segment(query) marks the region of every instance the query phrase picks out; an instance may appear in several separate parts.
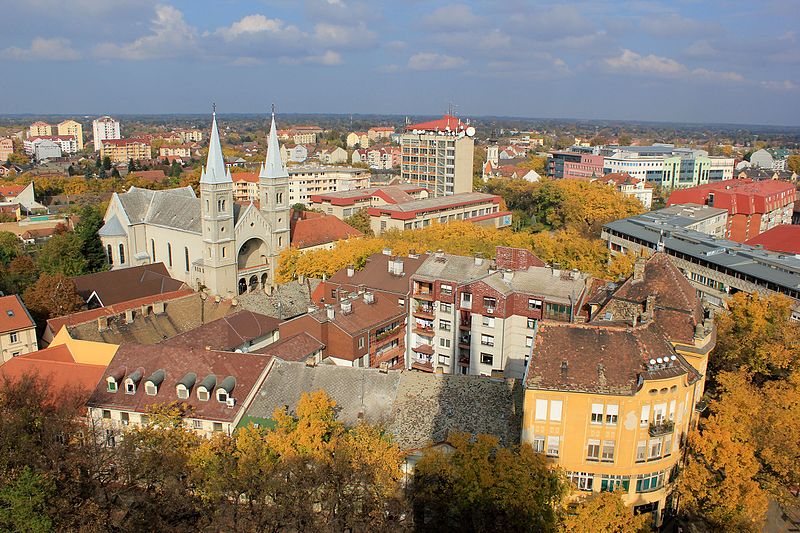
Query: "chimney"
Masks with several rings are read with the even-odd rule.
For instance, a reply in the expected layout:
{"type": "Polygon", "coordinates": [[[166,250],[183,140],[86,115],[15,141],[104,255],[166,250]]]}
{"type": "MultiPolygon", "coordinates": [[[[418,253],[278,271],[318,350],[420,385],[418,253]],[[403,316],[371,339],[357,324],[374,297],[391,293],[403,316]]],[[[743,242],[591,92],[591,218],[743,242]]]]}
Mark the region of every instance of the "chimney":
{"type": "Polygon", "coordinates": [[[148,305],[142,305],[141,308],[141,314],[144,318],[145,317],[148,315],[148,305]]]}
{"type": "Polygon", "coordinates": [[[402,276],[404,273],[404,263],[402,258],[398,257],[393,257],[388,262],[388,271],[391,275],[398,276],[402,276]]]}
{"type": "Polygon", "coordinates": [[[656,298],[654,294],[651,294],[646,297],[643,318],[643,320],[652,320],[654,316],[655,306],[655,302],[656,298]]]}
{"type": "Polygon", "coordinates": [[[348,265],[347,268],[347,277],[353,277],[354,273],[354,266],[352,265],[348,265]]]}
{"type": "Polygon", "coordinates": [[[440,259],[444,259],[444,253],[442,249],[438,249],[435,253],[435,259],[442,260],[440,259]]]}
{"type": "Polygon", "coordinates": [[[634,264],[633,273],[633,282],[639,282],[644,279],[644,275],[646,260],[644,257],[637,257],[634,264]]]}
{"type": "Polygon", "coordinates": [[[332,305],[328,304],[326,306],[326,314],[328,319],[330,320],[334,320],[335,316],[335,311],[332,305]]]}
{"type": "Polygon", "coordinates": [[[98,327],[98,332],[102,332],[108,329],[108,316],[102,316],[97,319],[98,327]]]}
{"type": "Polygon", "coordinates": [[[508,269],[504,269],[502,273],[502,277],[505,282],[511,282],[514,274],[512,270],[508,269]]]}
{"type": "Polygon", "coordinates": [[[483,263],[483,259],[482,254],[478,253],[479,254],[475,254],[474,259],[474,264],[477,266],[481,266],[483,263]]]}
{"type": "Polygon", "coordinates": [[[128,325],[134,321],[134,311],[131,309],[129,309],[125,311],[125,321],[128,325]]]}
{"type": "Polygon", "coordinates": [[[384,249],[383,247],[382,254],[384,255],[391,256],[392,254],[392,249],[387,247],[385,247],[384,249]]]}
{"type": "Polygon", "coordinates": [[[384,373],[384,374],[388,373],[389,367],[389,363],[387,362],[381,362],[379,366],[379,372],[384,373]]]}
{"type": "Polygon", "coordinates": [[[374,293],[372,292],[365,292],[363,296],[363,299],[366,304],[373,304],[375,300],[374,299],[374,293]]]}
{"type": "Polygon", "coordinates": [[[347,315],[351,313],[352,313],[352,301],[348,300],[346,300],[341,302],[341,311],[343,315],[347,315]]]}
{"type": "Polygon", "coordinates": [[[165,302],[161,301],[153,303],[153,313],[157,315],[164,314],[165,312],[165,302]]]}
{"type": "Polygon", "coordinates": [[[552,268],[551,266],[552,274],[555,277],[560,277],[561,272],[560,267],[560,263],[553,263],[552,268]]]}

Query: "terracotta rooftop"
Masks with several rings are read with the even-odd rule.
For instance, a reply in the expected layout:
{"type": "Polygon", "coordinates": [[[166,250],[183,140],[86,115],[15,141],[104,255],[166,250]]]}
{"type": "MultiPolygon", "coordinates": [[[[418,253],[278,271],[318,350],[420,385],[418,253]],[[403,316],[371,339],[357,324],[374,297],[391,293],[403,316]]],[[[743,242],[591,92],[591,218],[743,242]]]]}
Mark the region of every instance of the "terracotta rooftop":
{"type": "Polygon", "coordinates": [[[445,115],[440,119],[438,119],[406,126],[406,131],[420,130],[431,131],[450,131],[454,132],[466,129],[466,124],[456,117],[451,115],[445,115]]]}
{"type": "Polygon", "coordinates": [[[50,393],[55,397],[66,391],[75,392],[88,398],[105,371],[105,366],[76,363],[68,346],[60,345],[15,357],[0,366],[0,379],[18,380],[26,375],[35,375],[49,381],[52,388],[50,393]]]}
{"type": "Polygon", "coordinates": [[[186,286],[182,281],[171,278],[163,263],[144,265],[89,274],[72,278],[78,293],[87,303],[94,294],[100,307],[118,304],[125,301],[152,295],[176,291],[186,286]]]}
{"type": "Polygon", "coordinates": [[[332,243],[354,237],[360,237],[364,234],[333,215],[323,215],[319,217],[296,218],[292,216],[291,225],[291,247],[302,249],[332,243]]]}
{"type": "Polygon", "coordinates": [[[130,172],[130,176],[134,176],[142,180],[146,181],[155,182],[165,180],[166,176],[163,170],[148,170],[144,171],[140,170],[130,172]]]}
{"type": "Polygon", "coordinates": [[[108,392],[106,379],[102,379],[96,386],[88,402],[89,407],[116,409],[142,413],[152,406],[175,401],[188,405],[193,412],[188,417],[232,423],[242,409],[245,399],[260,382],[261,377],[272,358],[266,355],[217,351],[200,348],[165,345],[145,346],[130,343],[119,348],[103,376],[114,376],[121,385],[116,393],[108,392]],[[235,406],[231,407],[217,400],[216,389],[229,377],[233,377],[233,386],[228,395],[235,400],[235,406]],[[163,377],[155,395],[146,395],[145,382],[159,370],[163,372],[163,377]],[[205,402],[197,398],[197,387],[211,375],[211,397],[205,402]],[[123,380],[133,375],[139,378],[134,394],[127,394],[122,384],[123,380]],[[177,397],[176,387],[179,382],[189,383],[189,398],[183,401],[177,397]]]}
{"type": "Polygon", "coordinates": [[[287,338],[278,341],[253,352],[272,356],[285,361],[293,361],[302,362],[318,351],[324,348],[324,344],[307,333],[303,332],[287,338]]]}
{"type": "MultiPolygon", "coordinates": [[[[342,311],[342,302],[333,305],[334,313],[333,323],[349,334],[355,335],[395,317],[402,319],[405,315],[405,308],[398,304],[397,298],[376,291],[373,295],[374,301],[370,304],[365,303],[363,297],[350,300],[351,311],[346,313],[342,311]]],[[[320,323],[329,321],[326,309],[323,308],[308,314],[320,323]]]]}
{"type": "Polygon", "coordinates": [[[747,241],[744,243],[753,246],[760,246],[768,250],[792,254],[800,254],[800,225],[780,225],[774,227],[747,241]]]}
{"type": "Polygon", "coordinates": [[[21,193],[28,185],[17,185],[5,184],[0,187],[0,194],[4,197],[15,197],[21,193]]]}
{"type": "Polygon", "coordinates": [[[368,257],[364,266],[358,270],[353,269],[353,276],[348,276],[348,268],[340,270],[327,281],[326,285],[337,285],[356,288],[362,286],[366,288],[400,294],[408,294],[410,290],[409,279],[425,261],[428,256],[424,254],[417,257],[399,257],[377,253],[368,257]],[[398,268],[401,275],[393,274],[388,270],[390,262],[398,268]]]}
{"type": "Polygon", "coordinates": [[[18,295],[0,296],[0,333],[6,333],[35,327],[35,323],[24,304],[18,295]]]}
{"type": "Polygon", "coordinates": [[[179,347],[193,347],[208,348],[212,350],[232,351],[248,342],[267,336],[278,329],[279,320],[275,318],[245,310],[241,310],[234,313],[210,322],[166,340],[163,344],[179,347]]]}

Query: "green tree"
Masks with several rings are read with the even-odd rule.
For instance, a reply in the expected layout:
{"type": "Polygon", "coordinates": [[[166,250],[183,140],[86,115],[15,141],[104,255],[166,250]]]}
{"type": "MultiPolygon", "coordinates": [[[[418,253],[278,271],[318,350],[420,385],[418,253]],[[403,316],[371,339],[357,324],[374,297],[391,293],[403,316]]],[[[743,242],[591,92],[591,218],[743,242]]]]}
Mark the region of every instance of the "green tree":
{"type": "Polygon", "coordinates": [[[347,224],[360,231],[365,235],[373,235],[371,227],[371,218],[366,209],[361,209],[349,217],[346,217],[343,221],[347,224]]]}
{"type": "Polygon", "coordinates": [[[481,434],[473,441],[469,435],[457,434],[449,439],[454,449],[448,453],[435,449],[427,451],[415,466],[410,498],[414,508],[415,522],[419,531],[523,531],[540,532],[557,531],[559,524],[557,509],[569,488],[558,471],[549,468],[544,457],[536,452],[527,444],[513,448],[499,447],[497,438],[481,434]]]}
{"type": "Polygon", "coordinates": [[[630,135],[624,132],[620,132],[620,133],[617,138],[617,144],[620,146],[630,146],[632,139],[630,135]]]}
{"type": "Polygon", "coordinates": [[[60,273],[69,276],[77,276],[87,273],[89,263],[83,252],[83,241],[77,233],[72,232],[53,236],[42,245],[36,256],[37,265],[42,272],[52,274],[60,273]]]}
{"type": "Polygon", "coordinates": [[[800,174],[800,155],[790,155],[787,159],[787,168],[795,173],[800,174]]]}
{"type": "Polygon", "coordinates": [[[22,248],[20,240],[14,233],[6,231],[0,231],[0,263],[3,265],[8,265],[11,261],[22,253],[22,248]]]}
{"type": "Polygon", "coordinates": [[[169,175],[172,177],[178,177],[181,175],[182,171],[182,166],[177,160],[172,162],[170,169],[169,175]]]}
{"type": "Polygon", "coordinates": [[[100,155],[98,155],[95,161],[95,168],[99,169],[102,167],[102,163],[100,155]]]}
{"type": "Polygon", "coordinates": [[[107,171],[111,169],[112,165],[111,158],[107,155],[103,158],[102,163],[102,168],[107,171]]]}
{"type": "Polygon", "coordinates": [[[101,241],[98,232],[104,223],[102,214],[98,208],[93,206],[86,206],[80,210],[80,220],[75,229],[75,233],[81,242],[81,252],[86,262],[85,269],[87,273],[102,271],[107,269],[106,255],[101,241]]]}
{"type": "Polygon", "coordinates": [[[34,473],[30,467],[26,466],[14,479],[0,486],[0,530],[30,533],[37,533],[51,531],[53,526],[52,521],[47,512],[49,507],[48,502],[53,496],[55,488],[51,480],[41,474],[34,473]]]}

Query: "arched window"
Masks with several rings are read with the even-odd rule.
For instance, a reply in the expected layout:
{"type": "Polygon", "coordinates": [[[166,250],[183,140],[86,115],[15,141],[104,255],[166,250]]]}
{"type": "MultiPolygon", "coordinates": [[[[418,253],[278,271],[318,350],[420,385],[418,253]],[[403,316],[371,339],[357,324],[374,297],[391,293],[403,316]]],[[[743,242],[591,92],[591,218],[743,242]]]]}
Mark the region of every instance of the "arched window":
{"type": "Polygon", "coordinates": [[[113,265],[113,254],[112,247],[109,243],[107,246],[107,258],[109,265],[113,265]]]}
{"type": "Polygon", "coordinates": [[[124,244],[120,243],[119,246],[119,252],[120,264],[124,264],[125,262],[125,255],[124,244]]]}
{"type": "Polygon", "coordinates": [[[279,236],[278,240],[278,244],[280,248],[283,244],[281,243],[283,243],[282,236],[279,236]]]}
{"type": "Polygon", "coordinates": [[[283,193],[278,192],[276,196],[276,203],[279,205],[283,203],[283,193]]]}
{"type": "Polygon", "coordinates": [[[168,263],[170,268],[173,266],[172,255],[171,243],[168,242],[167,244],[168,258],[168,263]]]}
{"type": "Polygon", "coordinates": [[[190,262],[188,246],[184,248],[185,254],[185,271],[189,273],[190,267],[190,262]]]}
{"type": "Polygon", "coordinates": [[[208,199],[206,199],[206,211],[210,211],[210,203],[208,199]]]}
{"type": "Polygon", "coordinates": [[[224,198],[221,202],[221,211],[223,211],[224,212],[226,208],[226,201],[224,198]]]}
{"type": "Polygon", "coordinates": [[[154,239],[151,239],[151,262],[155,263],[157,261],[156,258],[156,248],[154,239]]]}

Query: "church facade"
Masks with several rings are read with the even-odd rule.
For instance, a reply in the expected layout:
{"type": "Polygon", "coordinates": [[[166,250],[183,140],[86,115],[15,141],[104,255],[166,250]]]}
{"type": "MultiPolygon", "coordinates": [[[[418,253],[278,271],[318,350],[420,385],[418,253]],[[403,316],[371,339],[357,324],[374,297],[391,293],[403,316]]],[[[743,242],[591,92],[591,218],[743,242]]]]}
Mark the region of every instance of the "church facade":
{"type": "Polygon", "coordinates": [[[155,191],[134,187],[123,193],[115,193],[109,203],[99,235],[103,243],[109,263],[115,269],[162,262],[173,278],[182,280],[195,289],[206,289],[215,296],[230,297],[249,291],[273,286],[278,254],[290,245],[290,214],[287,171],[282,161],[273,113],[266,158],[259,171],[259,202],[242,205],[234,202],[232,178],[224,163],[215,114],[212,123],[207,161],[200,178],[199,198],[191,187],[155,191]]]}

